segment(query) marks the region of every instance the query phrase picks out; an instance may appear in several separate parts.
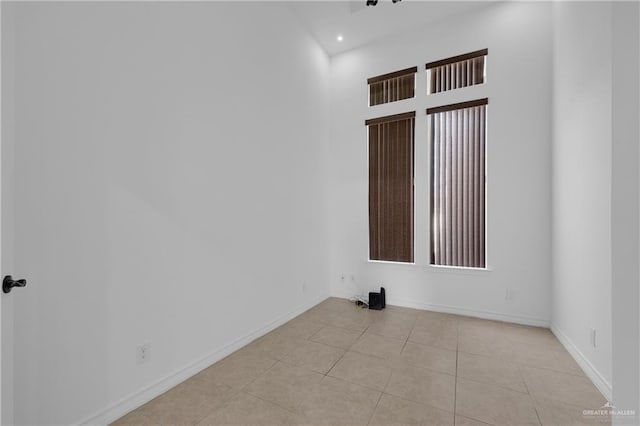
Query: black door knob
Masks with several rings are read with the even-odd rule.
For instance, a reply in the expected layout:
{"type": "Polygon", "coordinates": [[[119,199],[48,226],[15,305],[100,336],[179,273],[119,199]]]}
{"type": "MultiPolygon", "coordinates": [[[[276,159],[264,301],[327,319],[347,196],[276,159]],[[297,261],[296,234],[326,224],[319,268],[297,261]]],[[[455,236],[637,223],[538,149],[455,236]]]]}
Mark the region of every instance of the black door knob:
{"type": "Polygon", "coordinates": [[[12,276],[8,275],[4,277],[3,282],[2,288],[4,293],[9,293],[13,287],[25,287],[27,283],[25,279],[15,280],[12,279],[12,276]]]}

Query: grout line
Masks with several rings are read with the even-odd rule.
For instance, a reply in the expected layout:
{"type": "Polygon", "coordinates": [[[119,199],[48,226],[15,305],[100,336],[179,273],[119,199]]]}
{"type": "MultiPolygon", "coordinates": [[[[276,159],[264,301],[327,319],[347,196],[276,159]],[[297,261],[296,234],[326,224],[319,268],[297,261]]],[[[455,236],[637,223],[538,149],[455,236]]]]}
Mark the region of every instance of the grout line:
{"type": "MultiPolygon", "coordinates": [[[[325,328],[326,328],[326,325],[324,323],[320,323],[322,324],[322,327],[317,330],[317,331],[313,333],[309,336],[306,339],[306,340],[313,341],[312,338],[318,334],[319,332],[325,328]]],[[[317,343],[319,343],[318,341],[317,343]]]]}
{"type": "Polygon", "coordinates": [[[401,355],[403,353],[407,343],[409,340],[409,339],[417,321],[417,315],[416,318],[414,320],[410,330],[406,338],[405,339],[403,346],[400,352],[401,355]]]}
{"type": "Polygon", "coordinates": [[[348,384],[367,389],[368,390],[376,392],[385,393],[379,389],[374,388],[368,385],[366,385],[359,383],[354,382],[341,377],[331,376],[325,376],[331,379],[334,379],[348,384]]]}
{"type": "Polygon", "coordinates": [[[529,389],[523,374],[522,373],[522,369],[520,368],[518,368],[518,373],[523,383],[526,390],[526,393],[531,396],[529,389]]]}
{"type": "MultiPolygon", "coordinates": [[[[449,413],[454,415],[456,414],[441,407],[441,406],[419,401],[395,394],[386,392],[382,392],[383,395],[385,395],[421,406],[432,408],[449,413]]],[[[493,424],[489,426],[494,426],[493,424]]],[[[465,417],[470,417],[466,416],[462,416],[465,417]]],[[[484,422],[480,422],[483,423],[487,424],[484,422]]],[[[473,419],[477,421],[477,419],[473,419]]]]}
{"type": "Polygon", "coordinates": [[[391,381],[392,376],[393,378],[394,370],[394,369],[395,368],[391,367],[391,372],[388,377],[384,387],[382,391],[384,394],[388,386],[391,381]]]}
{"type": "Polygon", "coordinates": [[[543,425],[542,424],[539,414],[537,410],[537,407],[534,406],[534,409],[536,413],[539,424],[539,425],[543,425]]]}
{"type": "Polygon", "coordinates": [[[405,348],[408,341],[408,336],[407,338],[404,342],[400,352],[401,355],[403,353],[405,348]]]}
{"type": "MultiPolygon", "coordinates": [[[[200,424],[201,422],[209,416],[217,411],[223,407],[217,408],[215,408],[211,405],[205,403],[201,403],[200,406],[205,405],[209,408],[211,409],[211,411],[205,414],[201,415],[195,422],[196,425],[200,424]]],[[[222,406],[226,406],[226,401],[225,404],[222,406]]]]}
{"type": "Polygon", "coordinates": [[[282,406],[277,403],[274,402],[266,399],[260,396],[254,394],[247,391],[240,391],[243,393],[250,396],[263,401],[269,404],[273,405],[282,409],[292,414],[298,415],[302,415],[300,413],[293,411],[290,409],[282,406]]]}
{"type": "Polygon", "coordinates": [[[383,393],[384,392],[380,392],[380,394],[378,397],[376,404],[371,413],[367,422],[367,426],[368,425],[370,424],[372,420],[376,410],[382,397],[383,393]]]}
{"type": "Polygon", "coordinates": [[[473,421],[483,425],[491,426],[495,426],[491,424],[477,419],[475,418],[464,415],[458,415],[461,417],[467,419],[473,420],[473,421]]]}
{"type": "MultiPolygon", "coordinates": [[[[520,394],[523,395],[529,395],[528,393],[516,390],[516,389],[511,388],[504,385],[493,382],[479,380],[461,376],[457,376],[457,377],[466,381],[472,382],[477,384],[481,384],[490,386],[495,387],[520,394]]],[[[440,373],[443,374],[447,374],[445,373],[440,373]]]]}
{"type": "MultiPolygon", "coordinates": [[[[346,354],[350,349],[360,338],[365,333],[368,328],[368,325],[361,333],[355,341],[347,348],[338,348],[344,351],[343,353],[340,357],[331,367],[324,375],[324,376],[328,376],[328,375],[331,371],[337,364],[339,362],[343,359],[346,354]]],[[[326,345],[327,346],[333,347],[334,346],[326,345]]],[[[330,376],[328,377],[332,377],[334,376],[330,376]]]]}
{"type": "Polygon", "coordinates": [[[527,369],[525,368],[543,370],[546,372],[549,372],[568,375],[568,376],[589,378],[583,373],[566,371],[567,370],[561,370],[529,363],[523,363],[516,360],[512,357],[505,357],[490,355],[485,355],[487,354],[465,351],[458,349],[458,351],[472,356],[486,358],[506,362],[512,364],[520,370],[527,369]]]}
{"type": "MultiPolygon", "coordinates": [[[[347,352],[345,349],[342,354],[324,374],[325,378],[330,373],[337,364],[339,362],[342,360],[347,352]]],[[[332,377],[334,376],[330,376],[328,377],[332,377]]]]}
{"type": "Polygon", "coordinates": [[[239,388],[239,391],[242,392],[257,380],[263,376],[269,371],[275,367],[278,363],[283,363],[283,361],[277,360],[273,358],[269,357],[271,359],[276,361],[268,368],[262,372],[260,373],[253,379],[245,385],[239,388]]]}
{"type": "MultiPolygon", "coordinates": [[[[531,364],[520,364],[513,361],[509,361],[518,365],[519,368],[530,368],[542,370],[559,374],[563,374],[575,377],[579,377],[588,378],[584,373],[575,373],[562,370],[553,369],[548,367],[538,366],[531,364]]],[[[499,359],[498,357],[494,359],[499,359]]]]}

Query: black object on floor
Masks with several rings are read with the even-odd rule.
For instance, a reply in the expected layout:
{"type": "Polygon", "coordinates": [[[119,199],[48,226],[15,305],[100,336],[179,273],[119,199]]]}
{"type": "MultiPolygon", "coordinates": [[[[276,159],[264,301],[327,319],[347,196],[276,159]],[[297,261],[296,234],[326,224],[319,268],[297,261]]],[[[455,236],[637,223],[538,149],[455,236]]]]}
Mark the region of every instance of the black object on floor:
{"type": "Polygon", "coordinates": [[[385,290],[382,286],[379,293],[371,292],[369,294],[369,309],[378,310],[383,310],[386,306],[386,299],[385,290]]]}

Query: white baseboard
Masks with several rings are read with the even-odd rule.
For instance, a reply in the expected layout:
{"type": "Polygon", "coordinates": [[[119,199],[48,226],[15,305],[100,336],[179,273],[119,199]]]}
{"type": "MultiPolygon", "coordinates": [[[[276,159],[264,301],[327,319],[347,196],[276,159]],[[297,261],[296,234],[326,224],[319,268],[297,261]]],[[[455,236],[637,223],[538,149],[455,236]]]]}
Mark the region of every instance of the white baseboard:
{"type": "Polygon", "coordinates": [[[311,308],[326,299],[327,295],[301,305],[275,319],[269,323],[244,336],[237,339],[232,342],[217,349],[208,355],[170,374],[150,385],[123,398],[114,404],[87,418],[74,424],[91,425],[106,425],[113,422],[165,392],[251,342],[311,308]]]}
{"type": "MultiPolygon", "coordinates": [[[[488,311],[478,310],[460,307],[436,304],[431,304],[404,299],[388,298],[386,303],[390,305],[439,312],[473,317],[506,322],[533,326],[549,328],[550,324],[549,320],[533,317],[488,311]]],[[[346,298],[352,297],[344,294],[338,295],[332,294],[333,297],[346,298]]]]}
{"type": "Polygon", "coordinates": [[[587,376],[608,401],[612,401],[612,386],[580,350],[565,333],[560,330],[555,324],[551,324],[551,331],[583,370],[587,376]]]}

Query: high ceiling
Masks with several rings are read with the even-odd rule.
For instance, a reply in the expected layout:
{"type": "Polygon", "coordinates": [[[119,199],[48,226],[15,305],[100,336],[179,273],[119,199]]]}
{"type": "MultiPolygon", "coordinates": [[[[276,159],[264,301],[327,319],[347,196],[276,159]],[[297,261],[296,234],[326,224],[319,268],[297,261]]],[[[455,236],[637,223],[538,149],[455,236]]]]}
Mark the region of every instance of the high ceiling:
{"type": "Polygon", "coordinates": [[[486,6],[489,1],[413,1],[407,0],[394,4],[389,0],[379,0],[377,6],[365,6],[365,0],[358,1],[296,1],[288,3],[294,12],[322,46],[330,56],[373,42],[377,40],[403,32],[412,30],[430,23],[486,6]],[[343,41],[336,40],[338,35],[343,35],[343,41]]]}

